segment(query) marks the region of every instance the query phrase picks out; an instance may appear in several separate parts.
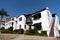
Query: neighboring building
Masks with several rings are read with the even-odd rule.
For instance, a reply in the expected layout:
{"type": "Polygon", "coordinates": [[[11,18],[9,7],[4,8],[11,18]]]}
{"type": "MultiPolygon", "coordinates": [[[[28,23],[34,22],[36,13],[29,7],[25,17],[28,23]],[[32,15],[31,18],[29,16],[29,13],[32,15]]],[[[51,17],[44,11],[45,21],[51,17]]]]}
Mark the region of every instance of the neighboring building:
{"type": "Polygon", "coordinates": [[[7,18],[2,20],[2,24],[1,27],[5,27],[5,29],[9,29],[7,28],[11,27],[11,18],[7,18]]]}
{"type": "Polygon", "coordinates": [[[43,9],[31,14],[25,14],[21,15],[18,17],[12,17],[11,20],[5,23],[5,27],[6,25],[8,26],[4,28],[8,29],[7,28],[12,26],[13,28],[13,30],[23,29],[25,31],[30,29],[34,29],[38,30],[39,33],[41,33],[41,31],[47,31],[47,35],[50,36],[55,37],[59,37],[60,36],[59,33],[60,35],[59,31],[60,33],[60,28],[58,16],[55,14],[53,14],[50,12],[48,7],[47,7],[43,9]]]}

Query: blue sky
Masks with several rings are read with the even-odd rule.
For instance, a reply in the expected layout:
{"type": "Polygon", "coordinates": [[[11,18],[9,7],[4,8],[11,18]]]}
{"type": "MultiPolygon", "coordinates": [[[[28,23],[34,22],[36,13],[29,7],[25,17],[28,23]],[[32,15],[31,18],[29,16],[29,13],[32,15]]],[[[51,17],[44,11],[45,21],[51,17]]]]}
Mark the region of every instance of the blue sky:
{"type": "Polygon", "coordinates": [[[60,20],[60,0],[0,0],[0,9],[4,8],[7,12],[9,14],[11,15],[9,16],[19,16],[21,14],[29,14],[37,11],[43,8],[48,7],[49,7],[49,8],[52,13],[57,13],[57,14],[59,17],[60,20]]]}

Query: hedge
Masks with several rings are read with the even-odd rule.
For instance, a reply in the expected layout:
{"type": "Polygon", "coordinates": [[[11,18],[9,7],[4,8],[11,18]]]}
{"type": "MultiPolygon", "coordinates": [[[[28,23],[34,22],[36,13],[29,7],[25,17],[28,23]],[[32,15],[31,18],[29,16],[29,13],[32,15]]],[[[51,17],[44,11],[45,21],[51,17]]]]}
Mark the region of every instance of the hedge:
{"type": "Polygon", "coordinates": [[[38,35],[42,36],[47,36],[47,31],[41,31],[41,34],[38,35]]]}
{"type": "Polygon", "coordinates": [[[15,34],[23,34],[24,32],[24,30],[22,29],[17,29],[12,32],[15,34]]]}
{"type": "Polygon", "coordinates": [[[34,35],[43,36],[47,36],[47,31],[41,31],[41,33],[38,33],[38,31],[33,29],[25,31],[25,33],[23,34],[30,35],[34,35]]]}
{"type": "Polygon", "coordinates": [[[1,29],[1,33],[13,33],[13,27],[8,27],[10,28],[6,29],[2,27],[1,29]]]}
{"type": "Polygon", "coordinates": [[[28,35],[35,35],[39,33],[35,30],[33,29],[32,29],[30,30],[25,31],[24,35],[25,34],[28,35]]]}

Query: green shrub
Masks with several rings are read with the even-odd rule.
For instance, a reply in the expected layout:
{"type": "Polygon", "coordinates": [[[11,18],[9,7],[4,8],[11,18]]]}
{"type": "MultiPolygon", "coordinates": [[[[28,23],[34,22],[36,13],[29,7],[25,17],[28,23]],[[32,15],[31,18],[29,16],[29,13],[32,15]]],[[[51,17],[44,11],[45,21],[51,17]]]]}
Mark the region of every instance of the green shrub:
{"type": "Polygon", "coordinates": [[[47,31],[41,31],[41,33],[38,33],[38,31],[33,29],[25,31],[24,35],[25,34],[27,35],[31,35],[42,36],[47,36],[47,31]]]}
{"type": "Polygon", "coordinates": [[[22,29],[17,29],[16,31],[15,29],[13,33],[18,34],[23,34],[24,32],[24,30],[22,29]]]}
{"type": "Polygon", "coordinates": [[[13,33],[13,27],[11,27],[7,29],[2,28],[0,29],[2,29],[1,32],[2,33],[13,33]]]}
{"type": "Polygon", "coordinates": [[[42,36],[47,36],[47,31],[41,31],[41,34],[38,35],[42,36]]]}
{"type": "Polygon", "coordinates": [[[8,30],[5,30],[1,31],[1,33],[10,33],[12,32],[8,30]]]}
{"type": "Polygon", "coordinates": [[[6,30],[8,34],[9,33],[13,33],[13,27],[11,27],[6,30]]]}
{"type": "Polygon", "coordinates": [[[25,31],[24,35],[25,34],[28,35],[35,35],[39,33],[35,30],[33,29],[32,29],[30,30],[25,31]]]}
{"type": "Polygon", "coordinates": [[[1,32],[5,30],[5,28],[3,27],[1,28],[0,29],[1,32]]]}
{"type": "Polygon", "coordinates": [[[5,28],[3,27],[1,28],[0,29],[1,30],[5,30],[5,28]]]}

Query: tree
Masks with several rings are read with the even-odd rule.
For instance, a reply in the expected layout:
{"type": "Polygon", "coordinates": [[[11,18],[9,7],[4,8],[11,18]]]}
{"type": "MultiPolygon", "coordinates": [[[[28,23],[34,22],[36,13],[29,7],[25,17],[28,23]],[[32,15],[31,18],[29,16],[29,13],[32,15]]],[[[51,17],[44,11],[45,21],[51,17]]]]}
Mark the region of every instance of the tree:
{"type": "Polygon", "coordinates": [[[1,9],[0,12],[0,29],[1,27],[2,20],[4,16],[10,16],[6,13],[8,12],[3,9],[1,9]]]}

